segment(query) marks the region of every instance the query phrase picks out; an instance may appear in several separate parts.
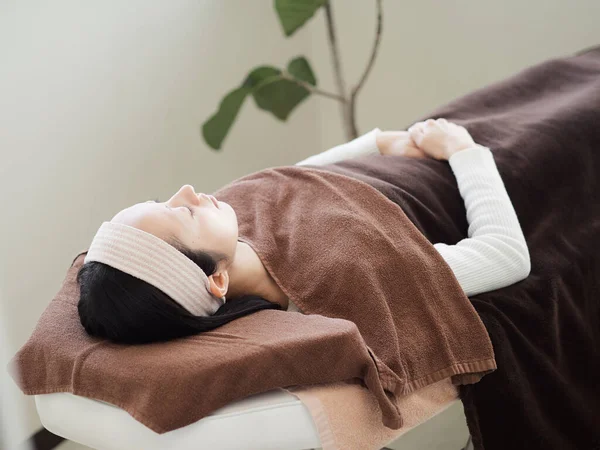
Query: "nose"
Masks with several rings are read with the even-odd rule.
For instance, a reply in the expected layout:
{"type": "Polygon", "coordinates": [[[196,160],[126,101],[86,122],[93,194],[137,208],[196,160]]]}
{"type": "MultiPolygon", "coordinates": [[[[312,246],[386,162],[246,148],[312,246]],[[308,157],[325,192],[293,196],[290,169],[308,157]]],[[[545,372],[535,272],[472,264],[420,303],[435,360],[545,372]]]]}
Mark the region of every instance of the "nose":
{"type": "Polygon", "coordinates": [[[196,196],[194,187],[192,185],[186,184],[187,185],[183,185],[180,190],[188,194],[189,195],[190,193],[196,196]]]}
{"type": "Polygon", "coordinates": [[[186,184],[181,187],[176,194],[172,197],[171,202],[174,203],[189,203],[199,205],[199,199],[197,195],[193,186],[192,185],[186,184]]]}

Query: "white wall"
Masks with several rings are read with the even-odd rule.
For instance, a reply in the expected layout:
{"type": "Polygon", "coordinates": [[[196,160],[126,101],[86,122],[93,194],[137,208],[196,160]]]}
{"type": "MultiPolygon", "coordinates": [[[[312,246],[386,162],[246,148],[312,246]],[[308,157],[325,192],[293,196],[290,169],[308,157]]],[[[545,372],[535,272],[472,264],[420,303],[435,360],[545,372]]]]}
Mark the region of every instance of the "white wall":
{"type": "MultiPolygon", "coordinates": [[[[365,132],[377,127],[384,129],[404,129],[416,120],[442,104],[475,89],[504,78],[523,68],[552,57],[560,57],[590,46],[600,45],[600,2],[596,0],[454,0],[450,1],[432,0],[383,0],[384,31],[376,64],[359,96],[357,111],[359,131],[365,132]]],[[[376,27],[375,0],[333,0],[334,19],[337,26],[347,85],[354,85],[360,77],[370,54],[376,27]]],[[[309,33],[313,42],[312,61],[324,88],[335,91],[323,13],[303,33],[309,33]]],[[[319,105],[321,146],[325,148],[339,143],[344,139],[337,103],[321,97],[317,101],[319,105]]]]}
{"type": "MultiPolygon", "coordinates": [[[[16,448],[14,444],[23,441],[23,436],[27,436],[31,434],[33,430],[28,430],[26,423],[26,413],[25,411],[26,403],[22,401],[23,395],[16,389],[14,389],[14,384],[8,372],[4,370],[5,364],[0,367],[0,449],[11,449],[16,448]]],[[[8,345],[7,326],[7,317],[4,311],[4,305],[1,300],[1,292],[0,294],[0,362],[8,361],[14,350],[12,346],[8,345]]],[[[31,446],[25,445],[17,450],[29,450],[31,446]]]]}
{"type": "MultiPolygon", "coordinates": [[[[299,107],[285,125],[247,101],[222,150],[217,153],[205,146],[199,132],[201,123],[215,111],[222,96],[242,82],[248,70],[263,63],[281,65],[310,48],[308,36],[284,41],[270,2],[253,2],[251,9],[245,0],[111,1],[14,1],[0,5],[0,104],[0,191],[3,198],[0,249],[7,266],[0,275],[9,325],[7,333],[11,357],[26,340],[44,309],[57,291],[74,256],[88,245],[99,224],[126,206],[155,197],[165,200],[183,184],[192,183],[198,191],[210,192],[236,178],[268,166],[291,164],[304,158],[316,147],[315,123],[316,103],[308,102],[299,107]]],[[[25,403],[28,412],[25,430],[31,433],[40,427],[32,397],[22,396],[12,382],[8,388],[25,403]]],[[[7,360],[3,359],[0,366],[4,373],[7,360]]]]}
{"type": "MultiPolygon", "coordinates": [[[[87,246],[99,224],[126,206],[155,197],[166,198],[184,183],[191,183],[200,191],[210,192],[233,179],[265,167],[292,163],[344,140],[336,102],[313,97],[295,111],[286,125],[247,103],[220,153],[208,149],[199,135],[199,125],[214,111],[223,94],[241,82],[248,69],[263,63],[280,65],[299,54],[308,52],[321,87],[334,90],[323,12],[290,40],[284,40],[272,10],[272,0],[85,1],[4,1],[0,7],[0,100],[0,191],[4,200],[0,234],[0,253],[5,267],[0,274],[7,327],[8,356],[12,356],[30,335],[33,327],[58,288],[74,255],[87,246]]],[[[358,101],[358,121],[361,132],[376,127],[399,130],[442,103],[547,58],[558,56],[600,43],[600,4],[597,0],[415,1],[385,0],[384,36],[376,65],[358,101]]],[[[357,80],[369,55],[375,26],[374,1],[333,0],[344,65],[348,85],[357,80]]],[[[40,428],[31,397],[23,396],[11,382],[7,388],[26,411],[25,435],[40,428]]]]}

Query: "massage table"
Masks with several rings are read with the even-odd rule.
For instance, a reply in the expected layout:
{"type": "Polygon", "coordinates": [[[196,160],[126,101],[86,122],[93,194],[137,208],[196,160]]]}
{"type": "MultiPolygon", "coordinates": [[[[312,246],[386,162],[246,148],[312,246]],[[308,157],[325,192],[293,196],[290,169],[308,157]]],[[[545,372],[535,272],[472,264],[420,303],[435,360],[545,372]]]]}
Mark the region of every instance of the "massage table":
{"type": "MultiPolygon", "coordinates": [[[[253,395],[229,404],[197,422],[164,434],[158,434],[134,419],[125,411],[109,403],[63,392],[35,395],[35,403],[43,426],[51,432],[72,441],[100,450],[129,450],[133,449],[156,450],[170,449],[251,450],[295,450],[316,449],[321,447],[318,433],[308,409],[298,398],[282,389],[275,390],[253,395]]],[[[456,408],[460,408],[460,400],[456,398],[424,422],[428,422],[433,418],[442,419],[446,416],[456,416],[456,408]]],[[[469,448],[455,442],[444,444],[445,434],[440,432],[438,445],[428,445],[427,449],[450,449],[469,448]]],[[[416,427],[398,431],[402,435],[416,427]]]]}

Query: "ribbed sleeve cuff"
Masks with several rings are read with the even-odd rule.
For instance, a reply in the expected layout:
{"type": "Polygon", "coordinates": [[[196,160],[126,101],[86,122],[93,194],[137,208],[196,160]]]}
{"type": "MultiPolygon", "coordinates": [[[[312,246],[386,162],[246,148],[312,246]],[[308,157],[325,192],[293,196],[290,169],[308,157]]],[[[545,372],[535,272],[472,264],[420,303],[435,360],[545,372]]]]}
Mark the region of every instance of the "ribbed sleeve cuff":
{"type": "Polygon", "coordinates": [[[353,144],[355,144],[356,148],[363,149],[362,154],[369,153],[379,153],[379,149],[376,140],[377,134],[381,131],[378,127],[359,137],[352,141],[353,144]]]}
{"type": "Polygon", "coordinates": [[[362,135],[347,143],[339,145],[323,152],[309,157],[295,164],[298,165],[322,165],[334,163],[341,161],[368,154],[376,154],[380,152],[377,146],[377,135],[381,130],[376,128],[371,131],[362,135]]]}
{"type": "Polygon", "coordinates": [[[463,171],[470,167],[479,166],[489,170],[490,169],[497,169],[490,149],[486,147],[478,145],[455,153],[448,159],[448,161],[453,170],[459,171],[463,171]]]}

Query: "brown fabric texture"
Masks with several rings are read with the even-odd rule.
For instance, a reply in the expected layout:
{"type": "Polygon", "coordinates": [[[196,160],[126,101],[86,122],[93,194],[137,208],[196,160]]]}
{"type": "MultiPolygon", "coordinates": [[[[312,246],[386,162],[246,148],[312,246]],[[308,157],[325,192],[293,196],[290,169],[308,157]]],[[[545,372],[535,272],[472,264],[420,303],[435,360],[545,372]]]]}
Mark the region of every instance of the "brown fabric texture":
{"type": "Polygon", "coordinates": [[[378,450],[394,441],[415,427],[437,415],[447,408],[458,399],[458,387],[453,385],[450,378],[445,379],[418,389],[408,394],[397,397],[397,403],[403,417],[403,426],[396,430],[385,427],[381,422],[377,400],[367,389],[358,383],[345,381],[285,388],[285,390],[298,397],[310,412],[318,432],[321,450],[378,450]]]}
{"type": "MultiPolygon", "coordinates": [[[[522,226],[530,251],[532,266],[531,275],[521,283],[470,298],[492,338],[499,369],[474,385],[459,386],[475,450],[526,449],[565,450],[600,449],[600,51],[599,47],[584,54],[549,60],[435,110],[431,117],[445,117],[467,127],[476,141],[493,149],[495,159],[522,226]]],[[[448,196],[439,196],[441,202],[451,201],[448,196]]],[[[456,213],[450,220],[463,219],[456,213]]],[[[426,186],[419,186],[419,193],[424,193],[426,186]]]]}
{"type": "Polygon", "coordinates": [[[280,286],[306,314],[272,310],[261,311],[229,323],[213,331],[170,342],[130,347],[88,337],[79,322],[76,306],[79,293],[75,277],[85,255],[79,255],[73,263],[57,296],[44,312],[30,338],[13,359],[13,377],[26,395],[64,391],[113,403],[159,434],[193,423],[234,400],[280,387],[359,379],[377,399],[383,425],[396,430],[404,424],[397,397],[451,376],[453,384],[473,383],[496,368],[493,349],[486,330],[445,261],[396,204],[368,184],[348,176],[306,167],[286,166],[262,170],[235,181],[213,194],[232,205],[238,215],[240,238],[252,246],[280,286]]]}
{"type": "Polygon", "coordinates": [[[357,326],[378,365],[382,387],[391,393],[402,395],[450,376],[455,384],[473,383],[495,368],[492,349],[483,326],[448,265],[397,205],[370,185],[354,178],[310,167],[291,166],[266,169],[239,179],[216,192],[218,198],[230,204],[238,213],[240,240],[252,246],[271,275],[284,292],[306,314],[315,314],[349,320],[357,326]],[[249,200],[253,208],[244,207],[249,200]]]}
{"type": "MultiPolygon", "coordinates": [[[[578,55],[548,60],[454,101],[417,120],[443,117],[466,127],[477,142],[490,148],[523,230],[531,257],[531,273],[526,279],[507,287],[469,297],[491,336],[498,368],[477,383],[458,386],[475,449],[588,450],[600,448],[600,52],[600,47],[578,55]]],[[[410,219],[431,242],[454,244],[467,236],[468,225],[464,205],[447,162],[375,155],[362,157],[319,167],[364,180],[399,204],[410,219]]]]}

